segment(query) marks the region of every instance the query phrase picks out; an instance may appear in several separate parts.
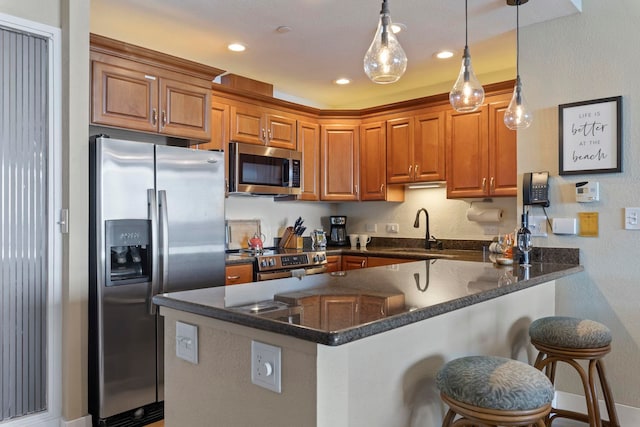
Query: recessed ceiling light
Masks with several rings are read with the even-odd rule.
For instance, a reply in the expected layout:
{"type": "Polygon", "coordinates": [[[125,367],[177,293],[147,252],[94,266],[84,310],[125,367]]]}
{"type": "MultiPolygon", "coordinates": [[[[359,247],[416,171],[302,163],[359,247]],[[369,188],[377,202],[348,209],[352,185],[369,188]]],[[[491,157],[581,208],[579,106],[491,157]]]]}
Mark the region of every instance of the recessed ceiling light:
{"type": "Polygon", "coordinates": [[[339,85],[345,85],[350,83],[351,81],[350,79],[346,78],[339,78],[334,81],[334,82],[339,85]]]}
{"type": "Polygon", "coordinates": [[[276,28],[276,31],[279,33],[287,33],[291,31],[292,31],[292,27],[288,26],[280,26],[276,28]]]}
{"type": "Polygon", "coordinates": [[[396,34],[402,31],[406,31],[407,28],[405,24],[401,23],[392,23],[391,28],[393,33],[396,34]]]}
{"type": "Polygon", "coordinates": [[[228,45],[228,49],[234,52],[242,52],[246,50],[246,46],[244,44],[240,43],[232,43],[228,45]]]}
{"type": "Polygon", "coordinates": [[[448,59],[454,56],[454,52],[449,50],[442,50],[435,53],[434,56],[439,59],[448,59]]]}

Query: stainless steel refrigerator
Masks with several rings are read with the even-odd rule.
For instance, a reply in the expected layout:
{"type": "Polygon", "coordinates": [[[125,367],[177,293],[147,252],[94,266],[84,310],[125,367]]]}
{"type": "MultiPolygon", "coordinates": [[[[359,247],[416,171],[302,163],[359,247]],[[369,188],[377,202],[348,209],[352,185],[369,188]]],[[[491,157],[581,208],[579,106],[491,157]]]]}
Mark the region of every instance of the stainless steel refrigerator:
{"type": "Polygon", "coordinates": [[[150,300],[155,294],[191,289],[224,285],[224,158],[223,153],[113,139],[99,135],[90,139],[90,234],[89,351],[89,408],[96,426],[135,426],[163,418],[163,320],[150,300]]]}

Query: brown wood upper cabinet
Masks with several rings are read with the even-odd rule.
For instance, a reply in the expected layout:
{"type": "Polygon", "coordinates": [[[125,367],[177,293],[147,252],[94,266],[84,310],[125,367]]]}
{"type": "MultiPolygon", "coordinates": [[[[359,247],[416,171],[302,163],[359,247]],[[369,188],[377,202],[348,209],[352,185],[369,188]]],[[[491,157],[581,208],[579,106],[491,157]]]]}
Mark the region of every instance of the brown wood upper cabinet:
{"type": "Polygon", "coordinates": [[[457,198],[499,196],[515,196],[517,192],[516,172],[517,152],[516,132],[508,129],[503,122],[504,112],[508,106],[509,99],[508,95],[488,97],[487,103],[478,110],[470,113],[459,113],[451,110],[447,114],[446,162],[447,166],[447,198],[457,198]]]}
{"type": "Polygon", "coordinates": [[[195,140],[209,141],[211,137],[210,121],[211,95],[211,79],[222,71],[208,67],[92,34],[91,39],[91,122],[95,124],[163,134],[195,140]]]}
{"type": "Polygon", "coordinates": [[[298,149],[302,154],[302,162],[303,166],[302,171],[301,193],[298,198],[300,200],[316,201],[320,199],[320,125],[312,120],[304,120],[298,120],[297,129],[297,145],[298,149]]]}
{"type": "Polygon", "coordinates": [[[398,184],[416,182],[441,181],[445,179],[445,111],[420,111],[413,115],[406,117],[387,120],[386,126],[387,130],[387,161],[386,176],[387,184],[398,184]]]}
{"type": "Polygon", "coordinates": [[[360,189],[359,200],[366,201],[404,201],[404,188],[401,186],[391,186],[387,185],[386,169],[387,162],[386,131],[385,121],[379,121],[370,123],[361,123],[360,128],[360,189]]]}
{"type": "Polygon", "coordinates": [[[229,118],[230,110],[229,105],[220,100],[214,95],[212,98],[212,103],[210,120],[211,126],[211,139],[207,142],[198,144],[196,148],[203,150],[215,150],[226,151],[226,146],[229,141],[229,118]]]}
{"type": "Polygon", "coordinates": [[[230,139],[234,141],[263,145],[267,145],[282,148],[295,150],[297,146],[296,128],[297,122],[296,117],[287,113],[281,112],[256,105],[244,103],[232,103],[230,109],[231,120],[230,131],[230,139]]]}
{"type": "Polygon", "coordinates": [[[321,200],[330,201],[353,201],[359,199],[359,124],[321,124],[321,183],[320,187],[321,193],[321,200]]]}

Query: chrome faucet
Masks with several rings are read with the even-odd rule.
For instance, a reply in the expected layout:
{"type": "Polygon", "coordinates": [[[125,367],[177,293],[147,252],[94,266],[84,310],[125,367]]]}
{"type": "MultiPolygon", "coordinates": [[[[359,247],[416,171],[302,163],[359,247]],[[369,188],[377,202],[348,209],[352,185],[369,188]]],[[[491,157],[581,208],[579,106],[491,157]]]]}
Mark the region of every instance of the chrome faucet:
{"type": "Polygon", "coordinates": [[[419,220],[420,214],[423,210],[424,211],[426,219],[426,228],[425,245],[425,249],[431,249],[430,239],[429,220],[429,216],[428,211],[424,208],[422,208],[417,211],[414,223],[414,228],[419,228],[419,220]]]}

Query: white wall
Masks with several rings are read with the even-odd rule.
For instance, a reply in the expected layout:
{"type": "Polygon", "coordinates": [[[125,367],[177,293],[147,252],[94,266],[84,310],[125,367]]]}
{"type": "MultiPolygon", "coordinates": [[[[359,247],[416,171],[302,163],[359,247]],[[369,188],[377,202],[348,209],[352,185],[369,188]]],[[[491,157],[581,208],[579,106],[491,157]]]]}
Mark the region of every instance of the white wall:
{"type": "MultiPolygon", "coordinates": [[[[556,298],[557,314],[587,317],[607,324],[613,332],[613,351],[606,359],[607,371],[616,402],[640,408],[640,348],[640,285],[640,264],[636,256],[640,253],[640,232],[623,230],[623,207],[640,205],[640,196],[637,191],[640,180],[640,130],[636,124],[640,113],[640,88],[636,74],[640,64],[637,46],[640,39],[636,23],[640,15],[640,2],[633,0],[610,2],[583,0],[583,13],[526,28],[521,31],[521,71],[526,99],[534,111],[535,117],[531,128],[518,133],[518,173],[534,170],[549,170],[551,174],[551,205],[547,210],[552,217],[576,217],[578,212],[599,212],[599,238],[556,236],[537,240],[540,246],[580,247],[580,257],[586,271],[558,282],[556,298]],[[558,104],[623,95],[623,173],[558,177],[558,104]],[[573,201],[574,183],[588,179],[600,181],[601,202],[579,205],[573,201]]],[[[563,373],[558,389],[581,394],[577,382],[563,373]]],[[[521,14],[527,14],[526,5],[521,8],[521,14]]]]}

